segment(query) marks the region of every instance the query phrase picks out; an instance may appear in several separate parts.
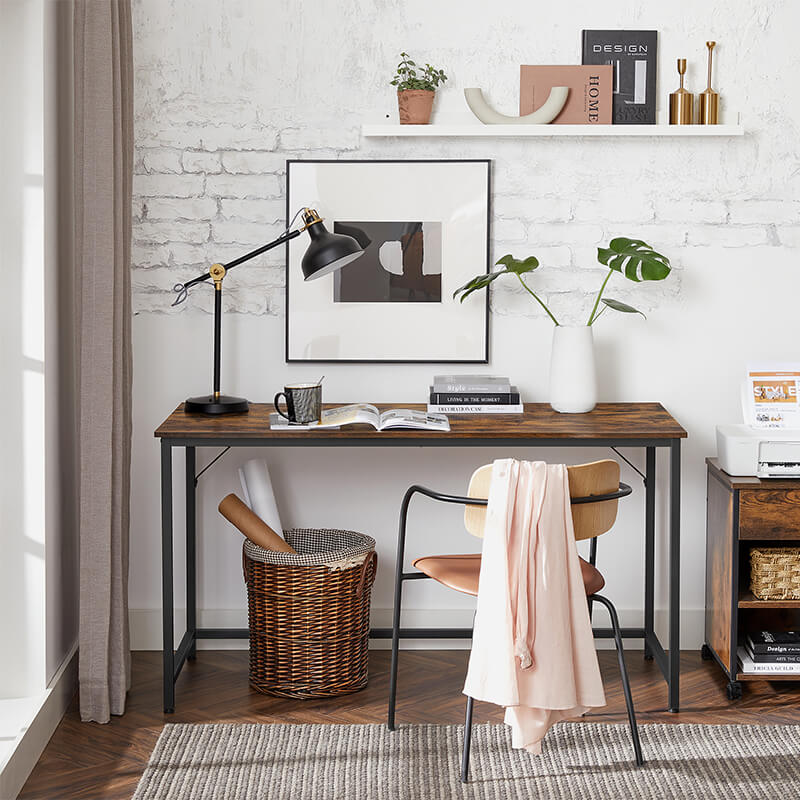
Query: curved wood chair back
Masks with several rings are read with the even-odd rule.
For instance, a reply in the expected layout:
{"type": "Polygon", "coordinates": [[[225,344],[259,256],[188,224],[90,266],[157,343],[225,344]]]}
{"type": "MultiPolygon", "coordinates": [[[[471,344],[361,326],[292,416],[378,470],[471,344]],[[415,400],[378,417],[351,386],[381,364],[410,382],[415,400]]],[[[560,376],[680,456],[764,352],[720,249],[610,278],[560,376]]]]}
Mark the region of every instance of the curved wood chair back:
{"type": "MultiPolygon", "coordinates": [[[[615,493],[619,488],[620,468],[618,462],[609,459],[567,467],[569,482],[570,496],[574,498],[615,493]]],[[[577,541],[594,538],[608,531],[613,525],[616,519],[618,506],[618,498],[594,503],[590,502],[572,505],[572,514],[575,537],[577,541]]],[[[467,493],[469,497],[488,499],[492,470],[492,463],[478,468],[472,475],[467,493]]],[[[486,506],[466,506],[464,520],[467,532],[482,539],[484,533],[486,506]]]]}

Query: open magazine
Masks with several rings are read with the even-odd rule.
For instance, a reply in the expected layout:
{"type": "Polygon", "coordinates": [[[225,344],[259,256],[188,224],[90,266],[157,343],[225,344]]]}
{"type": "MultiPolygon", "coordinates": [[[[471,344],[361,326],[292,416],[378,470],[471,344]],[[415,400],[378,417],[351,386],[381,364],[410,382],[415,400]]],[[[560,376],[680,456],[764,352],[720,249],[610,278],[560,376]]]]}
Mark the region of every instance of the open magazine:
{"type": "Polygon", "coordinates": [[[743,414],[745,423],[753,427],[762,428],[775,428],[800,429],[800,364],[782,364],[778,365],[753,365],[748,368],[747,378],[743,392],[743,414]]]}
{"type": "Polygon", "coordinates": [[[361,423],[370,425],[378,431],[393,429],[413,429],[448,432],[450,427],[447,417],[443,414],[399,408],[387,410],[381,413],[374,405],[364,403],[347,405],[323,411],[321,421],[302,425],[292,424],[277,414],[270,414],[270,429],[275,430],[287,430],[329,428],[338,428],[345,425],[361,423]]]}

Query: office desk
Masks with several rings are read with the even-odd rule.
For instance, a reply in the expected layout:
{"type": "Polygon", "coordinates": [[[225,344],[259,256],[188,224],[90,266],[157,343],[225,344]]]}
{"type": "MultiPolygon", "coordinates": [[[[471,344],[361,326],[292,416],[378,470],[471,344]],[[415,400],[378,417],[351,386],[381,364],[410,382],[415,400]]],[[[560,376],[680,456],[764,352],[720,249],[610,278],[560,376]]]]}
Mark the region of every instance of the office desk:
{"type": "MultiPolygon", "coordinates": [[[[271,431],[269,427],[270,404],[252,404],[250,413],[215,417],[185,413],[181,404],[154,432],[161,444],[162,591],[163,628],[164,712],[175,711],[174,683],[186,659],[195,657],[197,639],[248,638],[248,629],[206,629],[196,627],[196,447],[398,447],[402,446],[451,447],[492,447],[489,459],[507,456],[506,447],[632,447],[645,449],[645,546],[643,627],[623,628],[623,636],[644,639],[645,658],[655,658],[668,684],[668,706],[671,711],[679,710],[680,512],[680,443],[687,433],[659,403],[601,403],[590,414],[558,414],[545,404],[525,404],[523,415],[488,415],[450,416],[450,433],[403,430],[376,432],[371,426],[359,425],[337,430],[271,431]],[[654,632],[656,453],[658,447],[668,448],[670,455],[669,506],[669,637],[667,653],[654,632]],[[173,563],[173,498],[172,449],[185,449],[186,589],[186,631],[174,652],[173,563]]],[[[403,630],[403,636],[430,637],[441,632],[423,629],[403,630]]],[[[402,407],[424,409],[420,404],[383,404],[379,408],[402,407]]],[[[610,636],[610,629],[595,629],[595,636],[610,636]]],[[[372,635],[386,638],[388,630],[374,630],[372,635]]],[[[398,505],[407,486],[398,486],[398,505]]]]}

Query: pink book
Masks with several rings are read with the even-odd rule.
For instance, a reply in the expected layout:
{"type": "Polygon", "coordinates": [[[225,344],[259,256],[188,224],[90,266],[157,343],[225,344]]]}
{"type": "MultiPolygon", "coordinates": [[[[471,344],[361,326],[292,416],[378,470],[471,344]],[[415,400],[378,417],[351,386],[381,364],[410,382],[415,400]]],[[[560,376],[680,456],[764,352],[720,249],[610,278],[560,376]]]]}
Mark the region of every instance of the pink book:
{"type": "Polygon", "coordinates": [[[559,115],[553,120],[553,124],[612,124],[613,88],[613,65],[520,65],[520,116],[532,113],[546,101],[553,86],[567,86],[569,90],[567,101],[559,115]]]}

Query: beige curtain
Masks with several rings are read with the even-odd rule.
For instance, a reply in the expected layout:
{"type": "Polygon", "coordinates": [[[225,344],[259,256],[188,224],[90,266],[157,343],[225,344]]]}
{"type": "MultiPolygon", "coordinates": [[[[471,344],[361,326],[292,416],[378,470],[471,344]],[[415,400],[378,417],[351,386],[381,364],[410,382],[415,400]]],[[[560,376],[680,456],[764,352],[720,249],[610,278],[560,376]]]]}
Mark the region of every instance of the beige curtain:
{"type": "Polygon", "coordinates": [[[133,142],[132,117],[132,41],[130,0],[74,0],[75,131],[75,291],[79,357],[78,392],[80,456],[80,602],[79,671],[81,719],[108,723],[111,714],[123,714],[130,681],[130,661],[127,601],[131,424],[131,351],[130,256],[133,142]]]}

